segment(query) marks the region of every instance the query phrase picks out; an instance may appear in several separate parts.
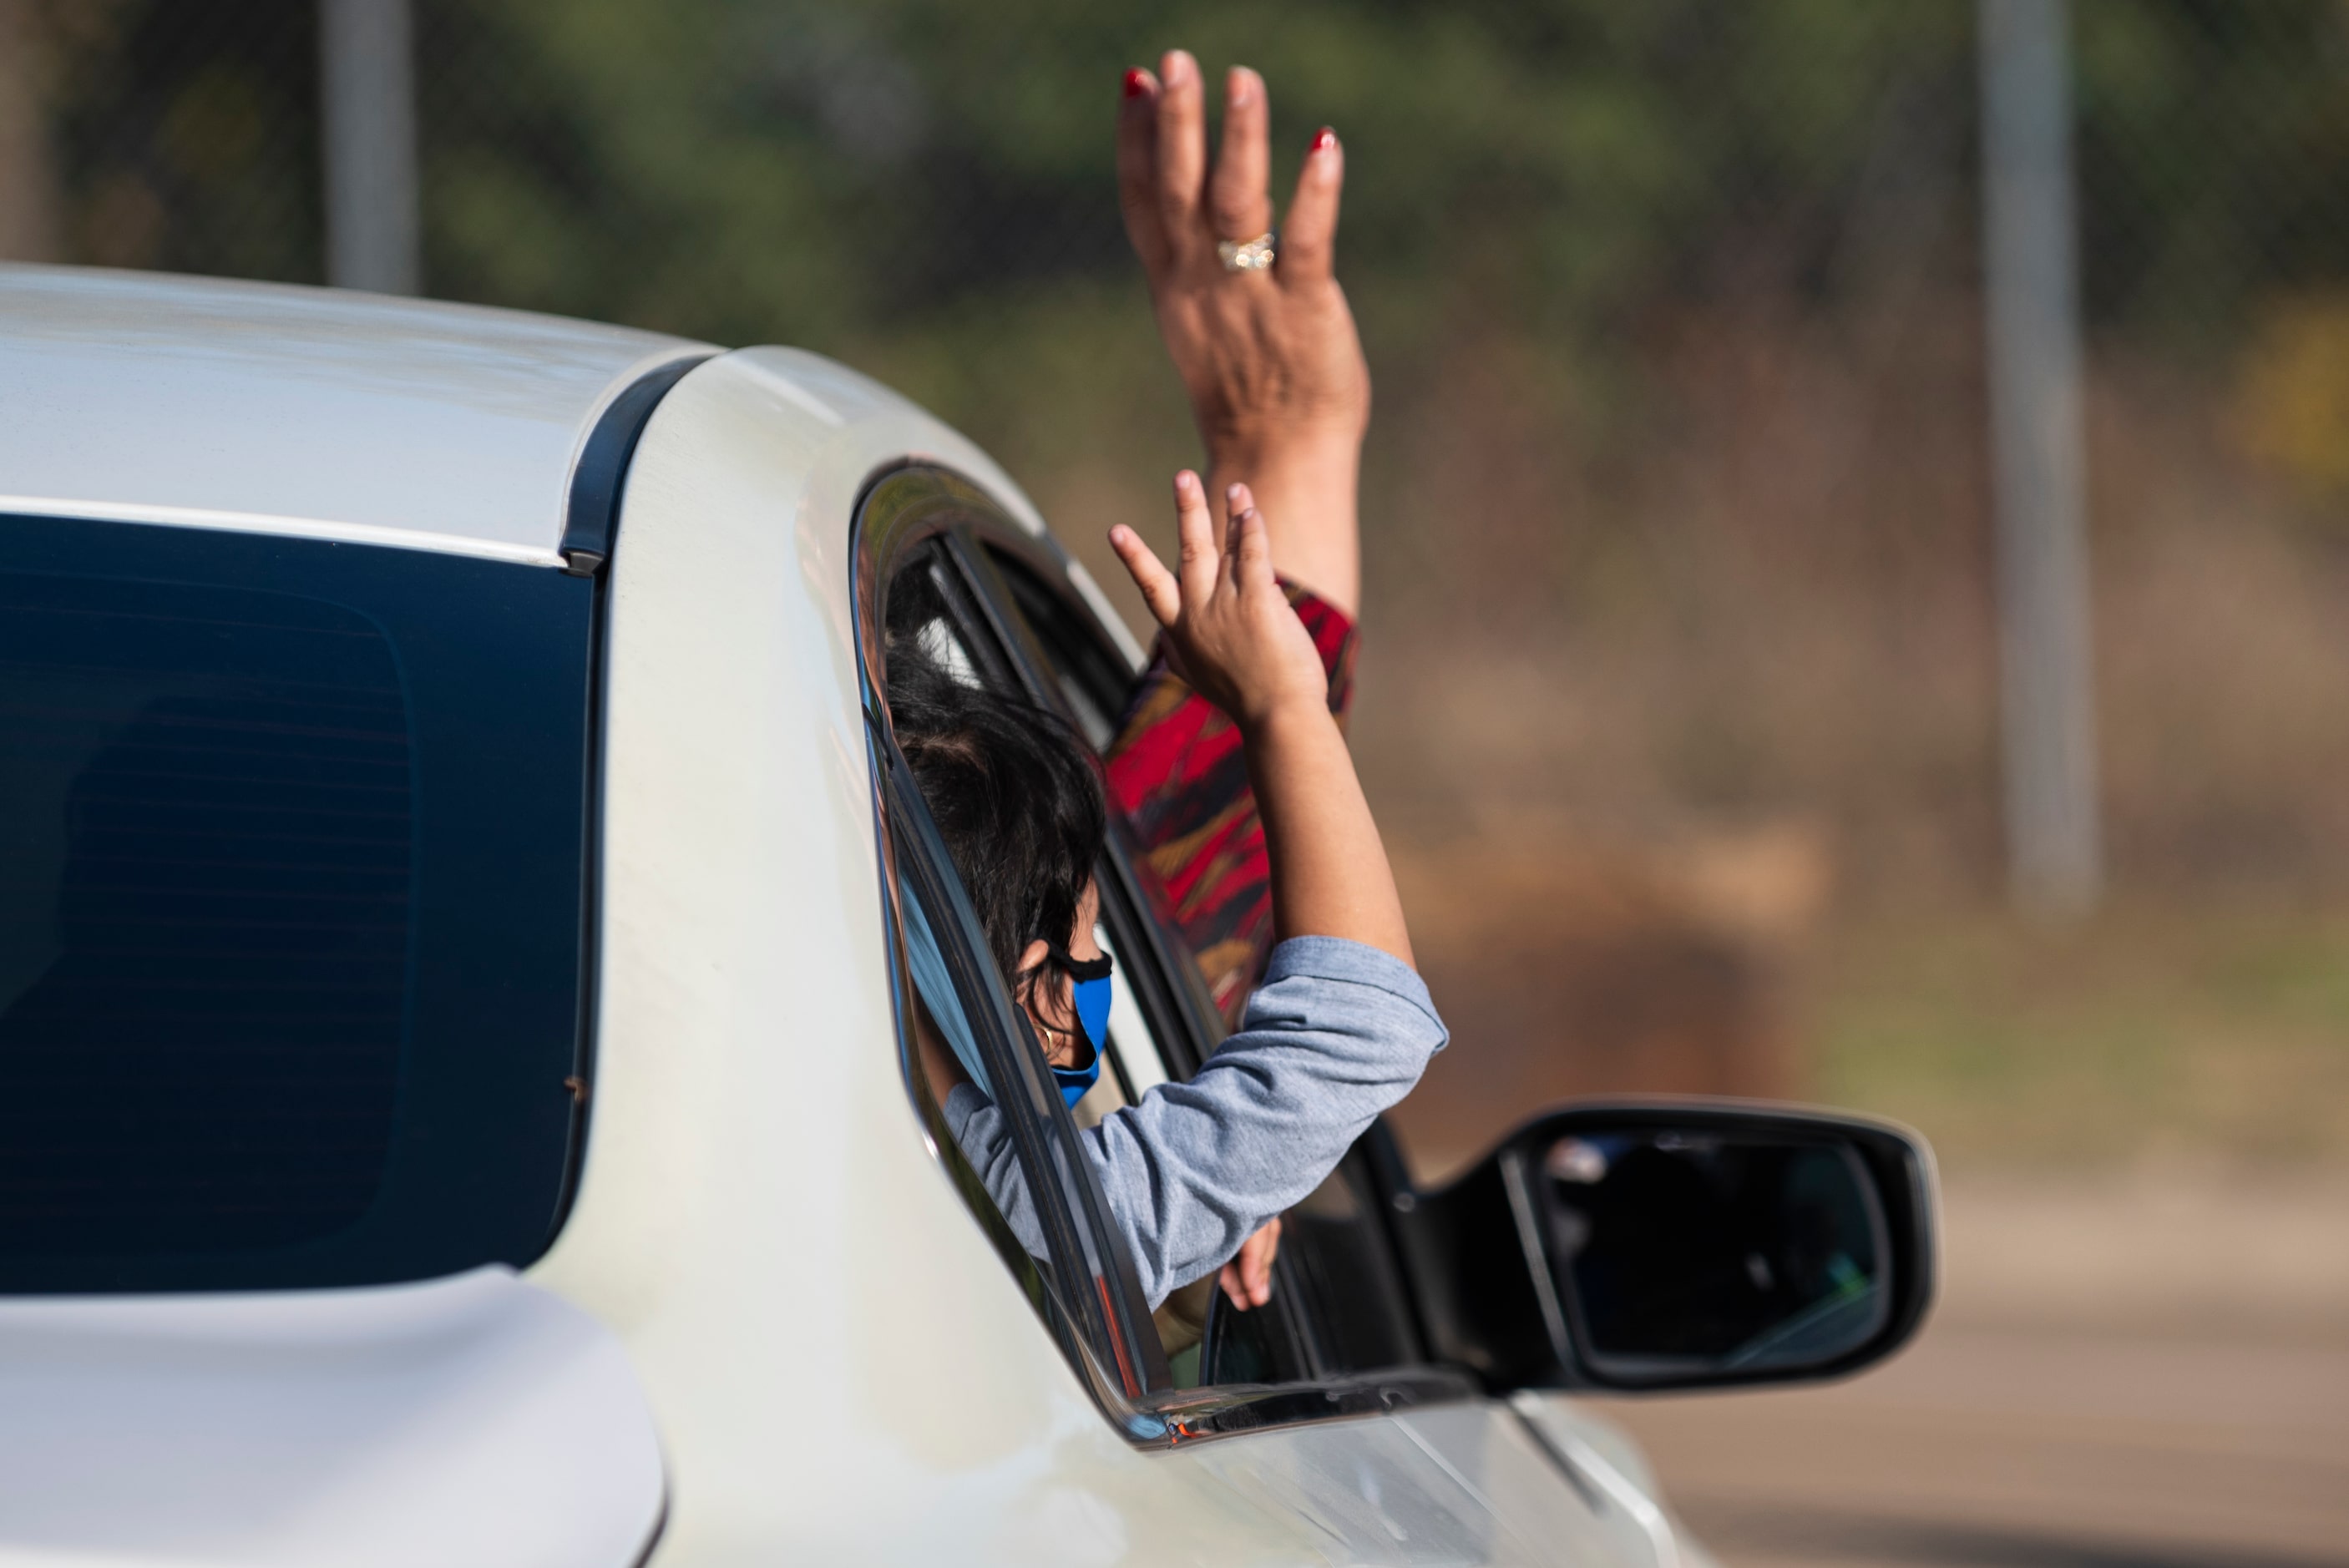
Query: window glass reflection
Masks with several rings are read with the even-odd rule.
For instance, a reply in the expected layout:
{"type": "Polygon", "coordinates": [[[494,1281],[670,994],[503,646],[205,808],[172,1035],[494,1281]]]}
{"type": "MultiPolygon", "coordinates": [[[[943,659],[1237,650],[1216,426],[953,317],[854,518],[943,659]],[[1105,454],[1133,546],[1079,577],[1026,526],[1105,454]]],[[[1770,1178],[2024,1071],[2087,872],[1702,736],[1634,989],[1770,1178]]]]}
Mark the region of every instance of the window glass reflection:
{"type": "Polygon", "coordinates": [[[933,1141],[955,1184],[1038,1310],[1050,1315],[1046,1299],[1051,1289],[1050,1259],[1033,1223],[1034,1208],[1023,1171],[1008,1141],[999,1139],[981,1145],[981,1161],[975,1161],[949,1128],[945,1108],[957,1086],[968,1084],[988,1094],[988,1078],[978,1049],[974,1024],[937,938],[936,924],[913,879],[901,875],[897,882],[905,996],[902,1003],[907,1064],[921,1090],[916,1095],[933,1141]],[[1015,1225],[1014,1213],[1028,1222],[1015,1225]]]}

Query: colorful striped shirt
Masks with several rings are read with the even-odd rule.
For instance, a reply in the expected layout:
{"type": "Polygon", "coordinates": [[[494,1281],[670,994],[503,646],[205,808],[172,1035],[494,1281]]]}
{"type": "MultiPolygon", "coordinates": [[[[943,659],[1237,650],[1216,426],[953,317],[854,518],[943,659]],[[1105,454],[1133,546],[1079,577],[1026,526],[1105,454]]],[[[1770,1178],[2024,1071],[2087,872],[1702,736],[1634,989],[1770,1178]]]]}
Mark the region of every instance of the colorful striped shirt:
{"type": "MultiPolygon", "coordinates": [[[[1239,734],[1233,723],[1170,669],[1162,647],[1144,675],[1104,761],[1110,797],[1132,826],[1169,903],[1170,910],[1228,1026],[1237,1028],[1272,948],[1273,926],[1269,868],[1261,820],[1247,779],[1239,734]]],[[[1308,590],[1284,583],[1329,672],[1330,709],[1342,725],[1350,704],[1357,631],[1350,617],[1308,590]]]]}

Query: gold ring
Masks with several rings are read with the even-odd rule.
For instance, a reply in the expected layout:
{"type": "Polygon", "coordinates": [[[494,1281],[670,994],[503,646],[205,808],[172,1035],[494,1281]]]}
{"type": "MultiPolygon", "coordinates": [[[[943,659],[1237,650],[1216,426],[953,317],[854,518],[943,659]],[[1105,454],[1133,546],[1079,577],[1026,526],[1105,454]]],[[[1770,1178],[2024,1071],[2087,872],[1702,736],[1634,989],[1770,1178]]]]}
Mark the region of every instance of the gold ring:
{"type": "Polygon", "coordinates": [[[1273,266],[1277,252],[1277,237],[1274,232],[1268,231],[1256,238],[1243,242],[1226,241],[1219,242],[1216,248],[1218,258],[1226,270],[1231,272],[1262,271],[1273,266]]]}

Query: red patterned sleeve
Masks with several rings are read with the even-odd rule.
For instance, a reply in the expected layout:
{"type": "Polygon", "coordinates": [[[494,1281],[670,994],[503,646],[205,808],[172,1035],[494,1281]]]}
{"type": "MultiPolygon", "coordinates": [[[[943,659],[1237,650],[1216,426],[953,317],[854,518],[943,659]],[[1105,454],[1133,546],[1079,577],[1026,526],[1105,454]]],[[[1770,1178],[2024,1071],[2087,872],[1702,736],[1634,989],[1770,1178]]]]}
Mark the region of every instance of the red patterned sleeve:
{"type": "MultiPolygon", "coordinates": [[[[1169,669],[1162,651],[1145,674],[1104,762],[1111,799],[1128,820],[1158,880],[1179,928],[1199,965],[1218,1008],[1236,1025],[1269,955],[1273,928],[1268,867],[1262,826],[1247,780],[1238,732],[1228,719],[1169,669]]],[[[1350,617],[1307,589],[1283,584],[1320,653],[1330,678],[1330,706],[1342,725],[1350,706],[1358,631],[1350,617]]]]}

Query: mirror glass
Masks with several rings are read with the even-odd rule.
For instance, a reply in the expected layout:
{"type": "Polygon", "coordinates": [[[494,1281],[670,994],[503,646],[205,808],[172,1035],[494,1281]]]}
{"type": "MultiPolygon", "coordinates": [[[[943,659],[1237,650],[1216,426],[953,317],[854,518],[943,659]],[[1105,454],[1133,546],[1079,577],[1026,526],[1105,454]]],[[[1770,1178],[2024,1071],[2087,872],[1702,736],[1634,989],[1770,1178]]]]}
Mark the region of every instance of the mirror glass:
{"type": "Polygon", "coordinates": [[[1560,1305],[1592,1371],[1627,1382],[1675,1379],[1702,1371],[1786,1371],[1823,1364],[1860,1346],[1883,1327],[1889,1312],[1887,1227],[1873,1181],[1852,1147],[1836,1139],[1666,1130],[1564,1136],[1547,1145],[1528,1171],[1560,1305]]]}

